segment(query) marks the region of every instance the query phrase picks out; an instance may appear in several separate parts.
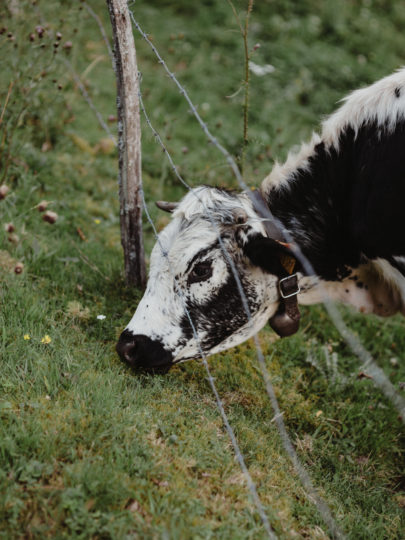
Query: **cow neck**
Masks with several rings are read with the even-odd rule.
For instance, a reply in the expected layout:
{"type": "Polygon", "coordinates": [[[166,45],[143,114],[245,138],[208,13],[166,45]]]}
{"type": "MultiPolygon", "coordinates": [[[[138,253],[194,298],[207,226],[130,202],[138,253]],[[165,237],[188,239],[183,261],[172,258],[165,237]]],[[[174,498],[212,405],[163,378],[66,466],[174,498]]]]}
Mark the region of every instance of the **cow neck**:
{"type": "Polygon", "coordinates": [[[353,190],[357,189],[353,173],[360,168],[354,155],[360,153],[362,146],[358,147],[358,141],[352,129],[347,129],[341,136],[338,148],[326,146],[323,142],[316,145],[307,161],[303,164],[298,163],[294,171],[285,171],[285,177],[277,181],[264,180],[261,189],[267,205],[272,213],[282,224],[308,260],[317,276],[326,281],[340,281],[349,275],[350,269],[358,267],[362,260],[362,253],[356,237],[357,228],[363,223],[356,218],[365,212],[362,208],[355,211],[353,204],[353,190]]]}
{"type": "MultiPolygon", "coordinates": [[[[298,306],[297,296],[300,291],[298,283],[298,274],[294,272],[296,264],[296,259],[292,256],[280,254],[280,262],[285,271],[284,275],[279,276],[278,286],[280,297],[279,307],[275,314],[269,319],[269,323],[273,330],[281,337],[286,337],[294,334],[299,330],[300,314],[298,306]]],[[[253,190],[249,194],[256,212],[263,220],[264,227],[267,237],[272,239],[284,246],[288,246],[288,240],[285,234],[277,222],[272,215],[260,191],[261,190],[253,190]]]]}

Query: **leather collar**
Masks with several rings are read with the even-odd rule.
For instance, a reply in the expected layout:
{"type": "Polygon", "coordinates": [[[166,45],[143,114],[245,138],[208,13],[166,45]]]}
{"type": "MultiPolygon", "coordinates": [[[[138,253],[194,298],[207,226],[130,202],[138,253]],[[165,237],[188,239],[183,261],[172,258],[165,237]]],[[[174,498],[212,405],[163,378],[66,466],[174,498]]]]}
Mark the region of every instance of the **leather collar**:
{"type": "MultiPolygon", "coordinates": [[[[269,319],[269,323],[273,330],[281,337],[286,337],[294,334],[299,330],[300,314],[298,306],[297,296],[300,291],[297,273],[294,273],[296,263],[296,259],[291,255],[280,254],[280,261],[282,266],[285,270],[285,276],[279,276],[278,286],[280,297],[279,307],[275,314],[269,319]]],[[[263,223],[267,237],[272,239],[284,246],[288,246],[288,242],[284,233],[272,215],[260,191],[257,189],[247,192],[252,201],[256,213],[263,219],[263,223]]]]}

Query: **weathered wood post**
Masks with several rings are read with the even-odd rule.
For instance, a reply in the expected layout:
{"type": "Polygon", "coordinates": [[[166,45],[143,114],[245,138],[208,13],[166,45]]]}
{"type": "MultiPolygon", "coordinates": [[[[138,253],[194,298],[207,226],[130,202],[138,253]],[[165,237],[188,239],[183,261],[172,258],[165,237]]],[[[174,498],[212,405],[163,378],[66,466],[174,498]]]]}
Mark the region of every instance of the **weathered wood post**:
{"type": "Polygon", "coordinates": [[[117,88],[119,170],[119,188],[120,206],[121,240],[123,246],[126,278],[128,284],[139,287],[145,287],[146,277],[142,231],[142,187],[141,164],[141,136],[139,102],[138,96],[139,85],[135,46],[130,17],[126,0],[107,0],[113,32],[115,68],[117,88]]]}

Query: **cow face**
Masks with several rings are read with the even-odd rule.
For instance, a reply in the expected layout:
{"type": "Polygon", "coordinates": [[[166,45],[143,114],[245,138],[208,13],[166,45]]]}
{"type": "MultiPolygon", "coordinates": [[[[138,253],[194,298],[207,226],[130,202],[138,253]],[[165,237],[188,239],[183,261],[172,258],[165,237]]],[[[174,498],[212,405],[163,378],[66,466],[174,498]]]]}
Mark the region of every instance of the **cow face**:
{"type": "Polygon", "coordinates": [[[178,205],[174,211],[172,221],[160,234],[151,254],[149,278],[146,291],[133,317],[122,334],[117,345],[117,350],[123,360],[133,366],[155,371],[167,371],[173,364],[187,360],[219,352],[243,342],[257,332],[277,310],[277,277],[263,271],[258,267],[251,264],[245,249],[250,237],[263,233],[263,225],[253,210],[251,200],[244,194],[237,195],[213,188],[201,187],[188,194],[178,205]],[[240,294],[240,285],[243,290],[251,316],[250,321],[240,294]],[[240,281],[239,286],[232,267],[236,270],[240,281]]]}

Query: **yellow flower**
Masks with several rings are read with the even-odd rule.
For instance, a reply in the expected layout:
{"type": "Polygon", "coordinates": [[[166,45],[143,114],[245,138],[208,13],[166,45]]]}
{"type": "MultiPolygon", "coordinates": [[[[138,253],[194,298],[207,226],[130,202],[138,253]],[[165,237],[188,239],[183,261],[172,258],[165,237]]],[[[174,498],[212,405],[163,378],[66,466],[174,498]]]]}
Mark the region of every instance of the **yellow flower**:
{"type": "Polygon", "coordinates": [[[100,224],[101,222],[101,220],[99,219],[94,219],[94,223],[96,224],[100,224]]]}
{"type": "Polygon", "coordinates": [[[51,341],[51,339],[49,335],[45,335],[41,340],[41,343],[45,344],[49,344],[51,341]]]}
{"type": "Polygon", "coordinates": [[[25,334],[23,337],[24,340],[30,340],[31,338],[29,334],[25,334]]]}

